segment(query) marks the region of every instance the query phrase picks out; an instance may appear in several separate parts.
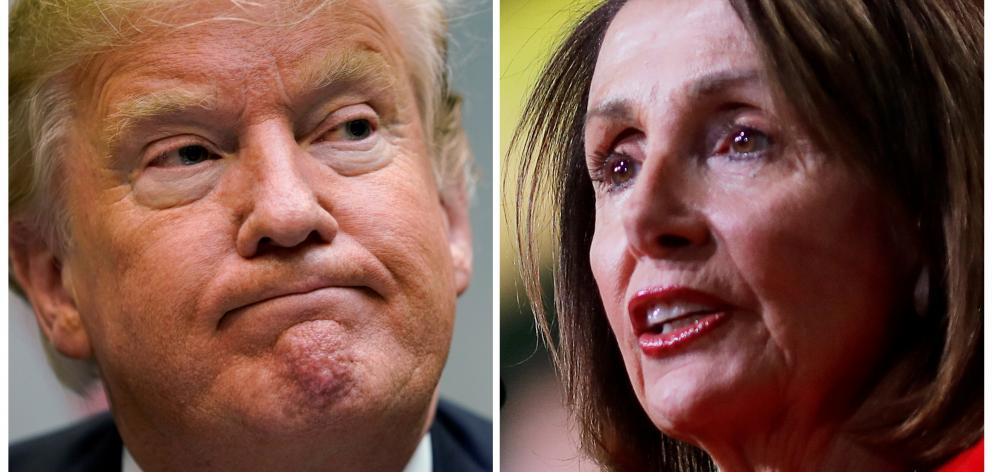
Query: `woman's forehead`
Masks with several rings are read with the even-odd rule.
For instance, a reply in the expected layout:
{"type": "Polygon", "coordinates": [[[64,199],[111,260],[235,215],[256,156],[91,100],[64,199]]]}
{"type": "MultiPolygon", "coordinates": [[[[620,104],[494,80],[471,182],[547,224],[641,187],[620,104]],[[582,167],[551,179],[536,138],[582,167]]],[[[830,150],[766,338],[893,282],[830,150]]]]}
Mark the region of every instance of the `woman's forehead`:
{"type": "Polygon", "coordinates": [[[596,110],[621,101],[635,106],[639,103],[668,104],[691,101],[712,92],[719,87],[747,85],[766,88],[759,56],[743,24],[729,5],[720,0],[657,2],[634,0],[623,7],[609,27],[599,54],[590,89],[589,110],[596,110]]]}

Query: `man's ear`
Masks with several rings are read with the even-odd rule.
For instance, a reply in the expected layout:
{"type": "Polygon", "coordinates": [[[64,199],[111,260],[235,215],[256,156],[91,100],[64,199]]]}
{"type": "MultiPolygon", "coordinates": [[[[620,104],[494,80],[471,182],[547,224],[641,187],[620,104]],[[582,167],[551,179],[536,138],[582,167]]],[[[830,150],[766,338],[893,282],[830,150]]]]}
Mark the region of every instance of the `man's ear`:
{"type": "Polygon", "coordinates": [[[29,229],[22,223],[10,221],[10,253],[14,278],[21,287],[32,307],[42,332],[59,352],[68,357],[79,359],[89,359],[92,355],[90,342],[81,321],[67,269],[56,255],[56,251],[35,231],[29,229]]]}
{"type": "Polygon", "coordinates": [[[459,296],[467,289],[472,273],[472,245],[471,224],[468,214],[468,199],[464,191],[457,191],[441,197],[441,203],[444,210],[447,222],[447,237],[453,263],[456,289],[459,296]]]}

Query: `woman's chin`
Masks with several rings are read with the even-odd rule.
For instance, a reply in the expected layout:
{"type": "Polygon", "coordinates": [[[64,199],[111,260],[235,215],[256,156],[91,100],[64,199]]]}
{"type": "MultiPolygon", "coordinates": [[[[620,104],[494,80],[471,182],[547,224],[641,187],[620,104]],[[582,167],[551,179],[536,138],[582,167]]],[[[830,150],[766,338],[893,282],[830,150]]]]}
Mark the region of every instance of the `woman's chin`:
{"type": "Polygon", "coordinates": [[[690,359],[682,359],[678,366],[643,364],[644,391],[643,406],[654,424],[667,435],[686,440],[696,437],[702,432],[711,432],[719,430],[748,429],[755,421],[775,415],[775,405],[780,405],[773,385],[777,384],[771,370],[756,366],[739,357],[735,358],[709,357],[702,352],[690,359]]]}
{"type": "Polygon", "coordinates": [[[703,380],[679,378],[679,381],[670,383],[664,379],[658,379],[654,388],[648,387],[646,392],[645,409],[653,423],[661,430],[670,435],[675,436],[692,435],[693,430],[704,429],[709,425],[727,418],[730,414],[727,409],[734,400],[732,388],[724,388],[720,385],[708,384],[703,380]]]}

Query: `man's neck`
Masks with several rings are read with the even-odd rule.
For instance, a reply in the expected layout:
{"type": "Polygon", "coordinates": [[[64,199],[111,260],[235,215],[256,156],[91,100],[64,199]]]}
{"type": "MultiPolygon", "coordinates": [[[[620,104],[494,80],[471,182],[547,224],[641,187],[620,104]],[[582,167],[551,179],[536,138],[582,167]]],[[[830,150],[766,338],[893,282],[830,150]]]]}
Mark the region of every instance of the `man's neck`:
{"type": "Polygon", "coordinates": [[[422,443],[433,419],[437,401],[435,395],[427,410],[412,414],[394,410],[384,411],[374,417],[348,423],[335,422],[302,430],[253,430],[243,425],[218,423],[194,429],[180,420],[166,425],[141,423],[134,415],[127,415],[116,409],[114,413],[120,434],[129,451],[144,471],[171,470],[209,471],[216,470],[288,470],[311,471],[342,470],[402,470],[422,443]]]}
{"type": "MultiPolygon", "coordinates": [[[[403,470],[403,472],[429,472],[433,471],[433,464],[432,441],[429,433],[424,435],[413,455],[403,470]]],[[[122,472],[144,472],[134,459],[127,447],[123,447],[122,472]]]]}

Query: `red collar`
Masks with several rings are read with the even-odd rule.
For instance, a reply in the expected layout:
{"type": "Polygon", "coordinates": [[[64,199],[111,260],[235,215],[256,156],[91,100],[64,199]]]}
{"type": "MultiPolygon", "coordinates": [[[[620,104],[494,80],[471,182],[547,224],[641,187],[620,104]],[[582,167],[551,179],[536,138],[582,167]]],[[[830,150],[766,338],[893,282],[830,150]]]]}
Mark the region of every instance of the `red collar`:
{"type": "Polygon", "coordinates": [[[936,472],[974,472],[983,471],[984,459],[983,447],[984,445],[984,437],[978,443],[962,452],[940,468],[936,472]]]}

